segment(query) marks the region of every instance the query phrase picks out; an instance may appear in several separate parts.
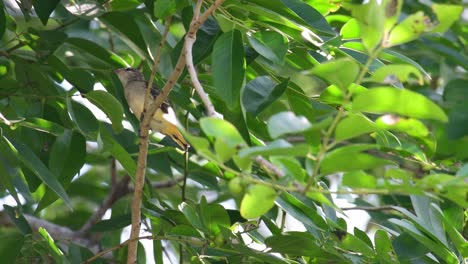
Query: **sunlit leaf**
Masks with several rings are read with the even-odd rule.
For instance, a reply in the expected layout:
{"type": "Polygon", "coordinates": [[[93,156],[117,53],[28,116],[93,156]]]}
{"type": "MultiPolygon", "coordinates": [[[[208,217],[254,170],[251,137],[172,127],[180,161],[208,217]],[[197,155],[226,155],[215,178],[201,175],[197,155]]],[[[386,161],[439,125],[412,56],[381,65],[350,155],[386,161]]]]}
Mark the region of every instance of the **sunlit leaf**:
{"type": "Polygon", "coordinates": [[[392,161],[376,157],[366,153],[363,153],[363,151],[376,148],[376,145],[360,145],[356,144],[352,145],[338,148],[328,153],[322,161],[320,169],[321,173],[325,174],[329,174],[335,172],[343,172],[357,170],[363,170],[394,164],[392,161]]]}
{"type": "Polygon", "coordinates": [[[421,10],[419,12],[412,14],[407,17],[401,22],[394,27],[391,32],[387,41],[382,44],[386,47],[389,47],[403,44],[411,41],[419,37],[423,33],[429,31],[433,26],[431,21],[421,10]]]}
{"type": "Polygon", "coordinates": [[[270,187],[263,185],[254,185],[249,188],[247,192],[243,198],[240,207],[241,216],[247,219],[256,218],[264,214],[273,207],[277,195],[275,190],[270,187]]]}
{"type": "Polygon", "coordinates": [[[443,4],[433,3],[432,8],[437,17],[438,24],[430,31],[434,32],[443,33],[449,29],[452,25],[455,22],[459,19],[464,9],[463,6],[459,5],[455,5],[443,4]]]}
{"type": "Polygon", "coordinates": [[[331,84],[333,84],[345,91],[351,83],[355,81],[357,77],[359,72],[359,68],[357,64],[352,61],[348,59],[337,59],[339,60],[334,60],[323,63],[314,67],[311,72],[312,74],[317,76],[326,80],[331,84]]]}
{"type": "Polygon", "coordinates": [[[269,118],[267,122],[268,126],[268,130],[272,138],[276,138],[286,134],[297,133],[306,130],[312,126],[308,120],[304,117],[300,116],[296,116],[293,112],[281,112],[269,118]]]}
{"type": "Polygon", "coordinates": [[[108,116],[112,123],[113,128],[116,133],[120,133],[123,129],[122,121],[123,119],[123,108],[119,101],[113,96],[109,92],[102,91],[96,90],[98,91],[92,91],[86,94],[86,98],[91,102],[102,110],[108,116]]]}
{"type": "Polygon", "coordinates": [[[410,117],[426,119],[431,119],[445,122],[449,121],[445,113],[439,106],[423,95],[411,91],[406,89],[398,89],[390,87],[376,87],[362,93],[357,96],[353,101],[352,110],[373,113],[394,113],[410,117]]]}

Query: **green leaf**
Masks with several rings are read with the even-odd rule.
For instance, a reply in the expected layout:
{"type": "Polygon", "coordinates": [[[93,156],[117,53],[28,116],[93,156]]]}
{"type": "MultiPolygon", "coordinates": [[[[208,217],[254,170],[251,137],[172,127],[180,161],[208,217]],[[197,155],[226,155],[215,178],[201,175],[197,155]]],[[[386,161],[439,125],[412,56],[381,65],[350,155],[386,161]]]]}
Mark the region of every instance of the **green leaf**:
{"type": "Polygon", "coordinates": [[[66,101],[67,107],[68,112],[72,120],[76,125],[79,131],[84,135],[90,137],[94,139],[96,138],[99,126],[97,120],[91,111],[86,107],[81,104],[76,102],[71,99],[71,97],[67,97],[66,101]]]}
{"type": "MultiPolygon", "coordinates": [[[[5,189],[9,192],[7,193],[12,196],[18,206],[20,206],[21,202],[17,191],[14,185],[15,178],[19,177],[19,169],[15,165],[15,164],[10,161],[10,155],[8,153],[4,153],[0,152],[0,189],[5,189]]],[[[5,145],[2,140],[0,140],[0,148],[6,148],[9,147],[5,145]]]]}
{"type": "Polygon", "coordinates": [[[412,14],[408,16],[401,22],[394,27],[390,33],[387,41],[382,44],[386,47],[390,47],[403,44],[411,41],[416,39],[423,33],[429,31],[433,26],[428,16],[427,18],[421,10],[416,13],[412,14]]]}
{"type": "Polygon", "coordinates": [[[360,171],[351,171],[344,174],[343,177],[342,181],[343,185],[353,188],[375,188],[377,185],[377,181],[376,177],[373,176],[364,172],[365,171],[358,170],[360,171]]]}
{"type": "Polygon", "coordinates": [[[55,136],[59,136],[63,134],[65,132],[65,128],[62,126],[56,123],[40,118],[31,117],[19,123],[18,124],[22,126],[34,129],[38,131],[49,133],[55,136]]]}
{"type": "Polygon", "coordinates": [[[106,220],[102,220],[93,225],[90,231],[93,232],[107,232],[117,230],[119,230],[131,224],[131,214],[125,214],[121,215],[115,216],[113,214],[112,218],[106,220]]]}
{"type": "Polygon", "coordinates": [[[23,247],[25,240],[25,236],[21,234],[21,233],[14,229],[6,229],[4,227],[0,233],[0,254],[2,257],[2,261],[6,263],[18,263],[17,259],[23,247]]]}
{"type": "Polygon", "coordinates": [[[61,75],[81,92],[86,93],[93,90],[95,82],[95,78],[87,71],[80,69],[74,69],[72,70],[56,56],[52,55],[47,58],[48,63],[53,66],[55,70],[59,71],[61,75]]]}
{"type": "Polygon", "coordinates": [[[274,252],[296,256],[302,256],[315,257],[322,256],[323,252],[323,249],[317,245],[316,239],[311,235],[307,233],[297,232],[288,232],[288,233],[277,235],[272,236],[265,239],[266,246],[270,248],[274,252]]]}
{"type": "Polygon", "coordinates": [[[440,208],[428,197],[420,195],[411,195],[410,197],[413,208],[417,216],[416,222],[419,226],[418,227],[436,238],[440,242],[448,248],[447,240],[443,226],[443,222],[436,210],[440,210],[440,208]]]}
{"type": "Polygon", "coordinates": [[[446,103],[450,106],[460,105],[464,105],[465,103],[468,99],[468,89],[465,88],[468,86],[468,80],[466,79],[452,79],[445,85],[443,93],[443,98],[446,103]]]}
{"type": "Polygon", "coordinates": [[[243,139],[240,135],[236,128],[230,123],[222,119],[211,117],[205,117],[200,120],[200,126],[205,134],[212,137],[217,138],[222,138],[227,143],[229,147],[235,148],[239,146],[246,145],[245,141],[243,139]]]}
{"type": "Polygon", "coordinates": [[[5,140],[16,157],[30,170],[46,185],[52,189],[59,197],[63,199],[66,204],[69,208],[72,208],[70,201],[62,185],[58,181],[56,176],[52,174],[49,170],[36,155],[32,150],[22,143],[7,139],[8,138],[4,137],[5,140]]]}
{"type": "Polygon", "coordinates": [[[361,253],[365,256],[370,257],[374,255],[374,252],[372,248],[364,242],[355,236],[351,234],[348,233],[342,242],[342,246],[346,249],[357,252],[361,253]]]}
{"type": "Polygon", "coordinates": [[[456,255],[452,252],[446,248],[435,242],[426,236],[413,225],[413,224],[406,220],[394,219],[390,219],[389,222],[396,225],[407,232],[415,239],[420,243],[426,247],[434,254],[442,259],[446,263],[455,263],[458,261],[456,255]]]}
{"type": "Polygon", "coordinates": [[[249,188],[247,192],[243,198],[241,203],[240,210],[241,216],[248,219],[256,218],[264,214],[270,210],[274,205],[277,196],[276,191],[272,188],[268,186],[262,185],[254,185],[249,188]]]}
{"type": "Polygon", "coordinates": [[[379,54],[379,59],[385,60],[397,64],[408,64],[413,66],[419,70],[427,79],[431,79],[431,76],[422,66],[412,59],[398,52],[396,52],[392,50],[386,49],[388,50],[385,50],[379,54]]]}
{"type": "Polygon", "coordinates": [[[60,2],[60,0],[36,0],[32,1],[34,8],[38,16],[43,24],[46,25],[51,14],[55,9],[60,2]]]}
{"type": "Polygon", "coordinates": [[[212,56],[212,61],[213,81],[217,95],[221,98],[228,108],[232,110],[240,108],[240,93],[243,85],[245,73],[245,58],[241,34],[239,30],[234,30],[222,34],[217,40],[214,46],[212,56]]]}
{"type": "Polygon", "coordinates": [[[5,211],[10,219],[16,226],[24,235],[32,234],[33,231],[32,231],[31,227],[26,219],[22,213],[16,210],[20,210],[21,209],[16,209],[12,207],[5,204],[3,206],[5,211]]]}
{"type": "Polygon", "coordinates": [[[341,35],[343,39],[357,39],[361,37],[361,31],[358,20],[354,18],[351,19],[350,19],[341,27],[340,31],[340,35],[341,35]]]}
{"type": "Polygon", "coordinates": [[[417,118],[430,119],[446,122],[448,121],[447,115],[445,113],[439,106],[426,97],[418,93],[416,93],[406,89],[398,89],[390,87],[377,87],[368,90],[356,96],[353,101],[352,107],[354,111],[359,111],[373,113],[396,113],[405,116],[417,118]]]}
{"type": "Polygon", "coordinates": [[[88,40],[80,38],[71,38],[67,38],[65,42],[70,44],[79,49],[91,55],[108,65],[104,70],[109,70],[108,66],[109,67],[119,68],[126,67],[127,63],[121,57],[97,44],[88,40]]]}
{"type": "Polygon", "coordinates": [[[165,18],[171,15],[175,12],[177,8],[176,1],[172,0],[156,0],[154,6],[154,16],[158,18],[165,18]]]}
{"type": "Polygon", "coordinates": [[[371,53],[380,43],[382,39],[384,33],[385,19],[385,11],[383,6],[379,4],[376,0],[370,0],[367,4],[361,5],[356,5],[352,10],[352,16],[357,19],[359,24],[362,41],[368,52],[371,53]]]}
{"type": "Polygon", "coordinates": [[[377,258],[381,261],[389,263],[396,261],[395,257],[394,256],[392,242],[389,237],[388,233],[383,230],[379,229],[380,230],[377,230],[374,236],[375,246],[375,250],[377,254],[377,258]]]}
{"type": "Polygon", "coordinates": [[[409,261],[414,259],[418,259],[425,255],[425,254],[429,253],[429,249],[415,239],[406,232],[403,232],[402,234],[393,239],[392,244],[398,257],[398,261],[409,261]]]}
{"type": "Polygon", "coordinates": [[[309,147],[307,144],[303,144],[293,145],[286,141],[287,140],[279,139],[269,143],[268,145],[264,146],[259,146],[247,148],[242,149],[239,153],[239,157],[245,157],[249,156],[251,157],[259,155],[266,156],[274,155],[278,155],[285,156],[283,155],[296,156],[306,156],[309,151],[309,147]]]}
{"type": "Polygon", "coordinates": [[[353,61],[349,59],[338,59],[325,62],[314,67],[311,72],[312,74],[317,76],[326,80],[331,84],[338,86],[341,90],[346,91],[351,84],[355,81],[359,73],[359,66],[353,61]]]}
{"type": "Polygon", "coordinates": [[[111,153],[113,157],[115,157],[120,163],[127,172],[133,181],[134,179],[137,167],[135,162],[127,151],[116,141],[111,133],[102,125],[99,128],[98,143],[102,144],[103,148],[111,153]]]}
{"type": "Polygon", "coordinates": [[[451,240],[454,243],[455,247],[462,256],[467,256],[468,254],[468,244],[466,240],[462,235],[451,222],[449,218],[441,212],[440,208],[439,210],[434,210],[435,212],[439,214],[439,218],[442,219],[444,223],[445,229],[451,240]]]}
{"type": "Polygon", "coordinates": [[[281,0],[281,2],[301,18],[311,27],[319,31],[333,35],[335,35],[335,31],[331,27],[325,19],[316,9],[304,2],[297,0],[281,0]]]}
{"type": "Polygon", "coordinates": [[[303,183],[306,179],[306,172],[302,167],[302,166],[296,158],[283,156],[281,157],[271,157],[272,164],[274,165],[283,171],[288,175],[293,178],[303,183]]]}
{"type": "Polygon", "coordinates": [[[184,202],[183,202],[179,205],[179,209],[184,215],[192,226],[198,229],[203,231],[206,230],[206,229],[201,220],[199,216],[199,212],[197,210],[194,205],[184,202]]]}
{"type": "Polygon", "coordinates": [[[248,113],[249,111],[252,115],[256,116],[260,113],[283,94],[287,87],[289,80],[288,78],[279,84],[275,82],[268,76],[259,76],[253,80],[248,83],[245,87],[242,94],[242,103],[248,113]]]}
{"type": "Polygon", "coordinates": [[[465,181],[468,177],[467,176],[461,177],[455,177],[451,175],[443,174],[430,174],[425,177],[416,183],[418,187],[424,189],[434,189],[439,195],[451,200],[453,202],[460,205],[462,207],[468,207],[468,202],[466,198],[468,193],[468,186],[465,181]]]}
{"type": "Polygon", "coordinates": [[[400,16],[403,3],[403,0],[384,0],[383,3],[385,10],[385,32],[389,32],[395,25],[397,23],[398,19],[400,16]]]}
{"type": "Polygon", "coordinates": [[[63,256],[63,254],[60,250],[55,243],[55,242],[48,232],[47,231],[47,230],[42,227],[39,227],[38,232],[43,238],[47,243],[49,247],[55,254],[59,256],[63,256]]]}
{"type": "Polygon", "coordinates": [[[464,9],[464,7],[460,5],[456,5],[442,4],[434,3],[433,5],[432,3],[432,8],[437,17],[438,23],[432,30],[431,32],[439,33],[443,33],[449,29],[452,25],[454,23],[459,19],[464,9]]]}
{"type": "Polygon", "coordinates": [[[391,161],[375,157],[369,154],[365,153],[360,153],[363,151],[376,148],[376,145],[356,144],[354,145],[346,146],[335,149],[328,153],[323,160],[321,164],[320,172],[325,175],[330,174],[334,172],[343,172],[357,170],[364,170],[379,167],[386,165],[391,165],[396,163],[391,161]]]}
{"type": "Polygon", "coordinates": [[[315,204],[311,203],[309,199],[304,199],[303,195],[297,197],[287,193],[282,193],[277,200],[278,206],[305,225],[307,227],[311,227],[317,230],[324,230],[328,228],[328,224],[320,214],[315,210],[315,204]],[[300,201],[299,198],[303,198],[300,201]]]}
{"type": "Polygon", "coordinates": [[[124,11],[136,8],[140,5],[141,5],[141,1],[139,0],[121,0],[119,1],[114,1],[110,2],[111,10],[116,11],[124,11]]]}
{"type": "Polygon", "coordinates": [[[335,85],[330,85],[321,92],[320,97],[320,101],[327,104],[332,105],[342,105],[345,98],[345,96],[343,92],[340,88],[335,85]]]}
{"type": "Polygon", "coordinates": [[[297,116],[292,112],[282,112],[277,114],[276,114],[269,118],[267,122],[268,126],[268,132],[272,138],[277,138],[283,135],[302,132],[308,129],[312,126],[310,122],[305,117],[301,116],[297,116]]]}
{"type": "Polygon", "coordinates": [[[416,119],[408,118],[408,119],[390,115],[385,115],[378,118],[375,123],[375,126],[381,129],[397,131],[406,133],[411,136],[419,138],[423,138],[428,136],[429,132],[428,128],[424,124],[424,123],[416,119]]]}
{"type": "Polygon", "coordinates": [[[376,125],[369,119],[363,115],[359,114],[349,114],[347,117],[340,121],[336,127],[335,134],[335,139],[338,141],[346,140],[355,137],[365,134],[373,132],[377,129],[376,125]]]}
{"type": "MultiPolygon", "coordinates": [[[[58,176],[58,179],[64,188],[67,188],[76,174],[80,171],[85,162],[86,152],[86,139],[81,134],[73,132],[67,129],[62,135],[58,136],[51,148],[49,162],[49,169],[53,174],[58,176]]],[[[54,192],[48,188],[35,210],[36,213],[47,207],[58,198],[54,192]]]]}
{"type": "Polygon", "coordinates": [[[3,0],[0,4],[0,39],[2,38],[6,30],[6,19],[4,5],[3,0]]]}
{"type": "Polygon", "coordinates": [[[124,12],[108,12],[99,17],[99,18],[103,23],[112,28],[116,31],[121,33],[120,35],[122,40],[128,45],[138,52],[141,56],[145,56],[151,58],[148,53],[148,48],[144,38],[143,34],[135,20],[134,17],[124,12]]]}
{"type": "Polygon", "coordinates": [[[388,84],[392,84],[398,81],[403,82],[407,82],[413,74],[417,79],[419,84],[422,85],[424,81],[422,73],[414,66],[406,64],[392,64],[390,65],[386,65],[379,68],[374,72],[370,80],[374,82],[378,82],[388,84]]]}
{"type": "Polygon", "coordinates": [[[119,134],[123,129],[122,121],[123,119],[123,115],[124,111],[122,106],[118,100],[114,96],[107,92],[98,90],[96,91],[91,91],[86,94],[86,98],[92,103],[101,109],[109,118],[111,120],[113,129],[119,134]]]}
{"type": "Polygon", "coordinates": [[[287,52],[289,47],[287,38],[280,34],[274,31],[260,31],[248,37],[249,42],[251,45],[259,54],[275,63],[279,64],[283,64],[287,52]]]}
{"type": "Polygon", "coordinates": [[[215,235],[220,232],[220,227],[224,227],[229,228],[230,226],[230,219],[226,209],[222,206],[218,204],[207,204],[206,199],[203,197],[200,204],[200,216],[203,223],[208,229],[211,233],[215,235]]]}
{"type": "Polygon", "coordinates": [[[459,104],[454,107],[451,110],[449,114],[449,121],[446,127],[447,132],[449,140],[450,139],[455,139],[462,138],[466,135],[468,134],[468,105],[464,104],[459,104]]]}

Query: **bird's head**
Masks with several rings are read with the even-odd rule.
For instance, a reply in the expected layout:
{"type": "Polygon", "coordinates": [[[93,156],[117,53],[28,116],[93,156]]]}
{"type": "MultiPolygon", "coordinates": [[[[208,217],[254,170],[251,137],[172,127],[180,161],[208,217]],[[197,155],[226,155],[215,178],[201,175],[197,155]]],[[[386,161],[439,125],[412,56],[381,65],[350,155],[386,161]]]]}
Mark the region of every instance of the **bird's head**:
{"type": "Polygon", "coordinates": [[[125,87],[128,82],[131,81],[144,81],[144,77],[142,73],[138,70],[134,68],[132,68],[126,67],[128,68],[123,68],[114,70],[114,72],[118,77],[122,83],[123,86],[125,87]]]}

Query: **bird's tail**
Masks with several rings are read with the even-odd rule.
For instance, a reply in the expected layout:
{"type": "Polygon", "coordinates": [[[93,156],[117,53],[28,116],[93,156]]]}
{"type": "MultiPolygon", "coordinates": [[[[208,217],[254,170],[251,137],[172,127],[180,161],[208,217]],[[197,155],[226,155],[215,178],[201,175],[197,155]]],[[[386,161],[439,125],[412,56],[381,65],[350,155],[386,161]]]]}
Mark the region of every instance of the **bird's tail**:
{"type": "Polygon", "coordinates": [[[167,124],[163,126],[160,132],[172,138],[172,140],[178,144],[183,150],[187,150],[190,146],[186,141],[183,136],[180,132],[178,128],[173,124],[169,122],[167,122],[167,124]]]}

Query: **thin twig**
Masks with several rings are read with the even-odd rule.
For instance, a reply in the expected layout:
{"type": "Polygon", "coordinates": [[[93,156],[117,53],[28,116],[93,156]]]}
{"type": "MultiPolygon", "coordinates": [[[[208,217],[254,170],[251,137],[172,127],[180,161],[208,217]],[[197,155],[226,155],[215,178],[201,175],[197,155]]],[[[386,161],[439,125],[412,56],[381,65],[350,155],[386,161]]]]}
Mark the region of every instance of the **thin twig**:
{"type": "Polygon", "coordinates": [[[114,187],[114,186],[117,182],[117,173],[116,162],[115,158],[112,158],[111,163],[110,171],[111,179],[111,185],[113,189],[114,187]]]}
{"type": "Polygon", "coordinates": [[[341,210],[357,210],[374,211],[390,210],[394,210],[398,211],[398,209],[394,206],[378,206],[374,207],[368,206],[354,206],[356,207],[351,207],[341,208],[341,210]]]}
{"type": "Polygon", "coordinates": [[[271,172],[275,174],[278,178],[284,177],[285,173],[267,160],[261,156],[257,156],[255,159],[255,161],[265,168],[266,170],[271,172]]]}
{"type": "MultiPolygon", "coordinates": [[[[166,20],[165,27],[161,40],[159,44],[159,47],[155,57],[154,62],[152,69],[152,73],[156,73],[160,62],[161,54],[162,56],[162,51],[166,42],[167,36],[169,32],[170,25],[172,20],[172,16],[168,16],[166,20]]],[[[155,74],[151,74],[149,79],[148,82],[146,91],[144,105],[146,109],[151,100],[150,99],[150,92],[153,86],[154,78],[155,78],[155,74]]]]}
{"type": "MultiPolygon", "coordinates": [[[[192,31],[189,31],[185,39],[186,61],[186,65],[192,82],[195,89],[200,97],[206,108],[207,116],[215,116],[216,114],[214,107],[211,101],[208,96],[205,92],[198,78],[195,67],[193,61],[193,57],[192,52],[193,46],[196,40],[196,32],[192,31]]],[[[201,5],[203,1],[202,0],[198,0],[194,13],[194,15],[191,23],[192,25],[198,20],[200,11],[201,5]]]]}

